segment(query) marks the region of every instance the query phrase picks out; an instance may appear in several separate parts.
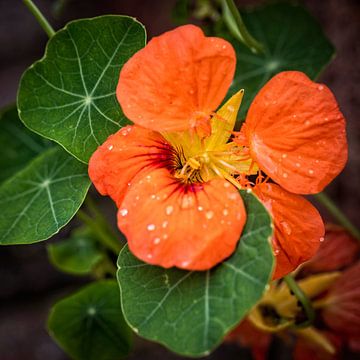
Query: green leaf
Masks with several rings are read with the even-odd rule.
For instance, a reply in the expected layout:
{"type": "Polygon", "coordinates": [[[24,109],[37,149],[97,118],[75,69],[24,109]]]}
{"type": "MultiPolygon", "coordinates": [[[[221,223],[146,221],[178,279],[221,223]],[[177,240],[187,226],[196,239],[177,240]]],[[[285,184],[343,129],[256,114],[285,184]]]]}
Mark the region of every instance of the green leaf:
{"type": "Polygon", "coordinates": [[[123,65],[133,54],[144,46],[146,37],[144,27],[134,19],[126,16],[103,16],[92,19],[84,19],[71,22],[50,39],[44,57],[29,68],[24,74],[21,80],[18,96],[18,105],[20,117],[27,127],[45,137],[54,140],[60,144],[69,152],[83,162],[87,162],[91,155],[106,138],[123,126],[129,123],[122,112],[116,98],[115,93],[120,71],[123,65]]]}
{"type": "Polygon", "coordinates": [[[88,275],[94,268],[98,264],[103,260],[104,256],[103,252],[99,248],[97,244],[96,238],[92,232],[87,228],[79,228],[74,231],[68,239],[52,244],[47,247],[51,262],[55,267],[64,272],[76,275],[88,275]]]}
{"type": "Polygon", "coordinates": [[[265,53],[256,55],[236,39],[230,39],[235,48],[237,57],[237,65],[235,77],[228,96],[232,95],[241,88],[246,89],[240,112],[240,119],[244,118],[251,102],[263,85],[275,74],[285,70],[297,70],[306,73],[310,78],[315,79],[334,56],[334,48],[325,36],[319,25],[315,20],[304,8],[293,4],[279,3],[265,6],[250,12],[242,12],[243,19],[249,32],[264,45],[265,53]]]}
{"type": "Polygon", "coordinates": [[[52,309],[48,321],[48,327],[50,334],[71,357],[76,360],[115,360],[128,354],[131,344],[131,335],[129,327],[125,323],[121,310],[118,287],[115,281],[110,280],[94,283],[88,286],[71,296],[58,302],[52,309]]]}
{"type": "Polygon", "coordinates": [[[14,174],[21,169],[32,159],[40,153],[45,150],[48,145],[44,139],[30,131],[23,125],[18,117],[16,106],[12,106],[0,113],[0,142],[2,149],[0,159],[0,183],[14,174]]]}
{"type": "Polygon", "coordinates": [[[62,149],[58,147],[54,147],[35,158],[28,166],[6,181],[0,187],[0,244],[4,245],[25,244],[32,243],[47,239],[59,231],[62,227],[66,225],[75,214],[84,200],[90,184],[87,174],[87,167],[72,157],[62,149]]]}
{"type": "Polygon", "coordinates": [[[248,217],[247,222],[236,251],[228,260],[208,271],[189,272],[173,268],[166,269],[149,265],[138,260],[130,252],[128,247],[124,247],[119,256],[118,263],[118,280],[121,290],[122,305],[125,318],[134,331],[145,338],[159,342],[174,351],[184,355],[193,356],[205,355],[221,342],[224,336],[239,323],[239,322],[261,297],[272,273],[273,263],[273,257],[269,239],[272,235],[271,219],[264,207],[254,195],[241,191],[246,206],[248,217]]]}

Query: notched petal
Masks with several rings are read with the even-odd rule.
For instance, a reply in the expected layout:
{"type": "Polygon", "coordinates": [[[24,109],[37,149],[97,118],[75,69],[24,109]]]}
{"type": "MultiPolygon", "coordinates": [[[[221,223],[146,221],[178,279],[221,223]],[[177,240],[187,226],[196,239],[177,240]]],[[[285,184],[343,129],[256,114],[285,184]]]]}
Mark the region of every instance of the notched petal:
{"type": "Polygon", "coordinates": [[[347,160],[347,144],[344,118],[331,91],[324,85],[313,82],[304,73],[293,71],[287,71],[274,76],[260,91],[251,105],[249,110],[244,129],[250,146],[251,155],[268,175],[288,191],[300,194],[318,193],[341,172],[347,160]]]}
{"type": "Polygon", "coordinates": [[[140,173],[133,181],[119,209],[118,218],[118,225],[121,231],[126,235],[129,247],[133,254],[143,261],[168,268],[175,266],[179,268],[190,270],[205,270],[214,266],[232,254],[236,247],[246,219],[246,215],[242,199],[237,189],[223,179],[213,180],[207,183],[186,185],[178,181],[165,169],[157,169],[146,174],[140,173]]]}

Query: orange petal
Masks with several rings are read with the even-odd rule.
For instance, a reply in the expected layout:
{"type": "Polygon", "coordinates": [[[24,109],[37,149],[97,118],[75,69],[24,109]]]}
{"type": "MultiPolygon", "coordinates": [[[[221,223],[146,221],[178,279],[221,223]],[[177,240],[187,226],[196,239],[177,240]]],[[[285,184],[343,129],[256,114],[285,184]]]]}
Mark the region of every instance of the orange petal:
{"type": "Polygon", "coordinates": [[[129,247],[133,254],[145,262],[167,268],[174,266],[190,270],[205,270],[211,268],[232,254],[236,247],[246,219],[246,214],[242,200],[236,188],[223,179],[215,179],[206,183],[185,185],[173,177],[167,169],[161,168],[146,174],[140,173],[134,179],[125,196],[118,213],[118,225],[121,231],[126,235],[129,247]]]}
{"type": "Polygon", "coordinates": [[[167,166],[172,157],[172,148],[159,133],[154,132],[137,126],[127,126],[110,136],[93,154],[89,162],[89,174],[90,178],[99,192],[103,195],[109,195],[119,206],[128,187],[128,184],[136,174],[145,168],[149,171],[155,167],[163,166],[167,166]]]}
{"type": "Polygon", "coordinates": [[[313,82],[304,73],[293,71],[287,71],[274,76],[260,91],[251,105],[247,117],[244,130],[248,140],[252,156],[262,170],[288,191],[301,194],[315,193],[319,192],[341,172],[347,160],[347,144],[345,130],[345,121],[333,95],[327,87],[313,82]]]}
{"type": "Polygon", "coordinates": [[[136,53],[122,68],[116,93],[119,102],[126,116],[136,124],[158,131],[179,131],[186,130],[193,126],[193,121],[207,121],[211,112],[216,110],[225,96],[233,78],[236,61],[235,53],[231,44],[222,39],[213,37],[205,37],[201,29],[193,25],[185,25],[154,38],[141,50],[136,53]]]}
{"type": "Polygon", "coordinates": [[[310,202],[301,196],[290,193],[275,184],[263,183],[254,188],[255,192],[272,215],[275,228],[273,243],[274,252],[276,256],[276,267],[274,275],[274,279],[282,277],[294,270],[298,266],[305,261],[310,259],[316,252],[319,246],[321,240],[324,235],[324,227],[323,222],[319,213],[310,202]]]}
{"type": "Polygon", "coordinates": [[[332,330],[337,332],[343,336],[354,337],[359,337],[360,331],[360,262],[359,262],[343,273],[333,285],[323,303],[328,304],[325,306],[322,314],[325,322],[332,330]]]}
{"type": "Polygon", "coordinates": [[[308,273],[328,272],[329,271],[339,270],[351,264],[358,257],[360,248],[358,241],[351,236],[346,230],[333,224],[332,226],[326,226],[326,231],[324,240],[321,244],[319,249],[314,257],[307,262],[302,269],[303,272],[308,273]]]}

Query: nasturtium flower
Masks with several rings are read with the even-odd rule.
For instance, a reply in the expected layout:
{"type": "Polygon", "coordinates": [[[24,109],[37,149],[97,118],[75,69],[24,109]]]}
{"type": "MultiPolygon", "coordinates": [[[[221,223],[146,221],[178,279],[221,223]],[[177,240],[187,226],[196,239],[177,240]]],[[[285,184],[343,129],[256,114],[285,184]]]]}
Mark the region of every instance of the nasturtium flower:
{"type": "Polygon", "coordinates": [[[118,206],[118,227],[126,235],[130,251],[144,261],[156,265],[194,270],[209,269],[231,255],[235,249],[246,220],[246,212],[238,189],[252,189],[252,177],[257,176],[254,191],[272,213],[275,224],[274,252],[278,255],[277,276],[287,273],[314,254],[323,235],[323,223],[318,213],[307,200],[297,195],[321,191],[343,168],[347,154],[344,121],[332,94],[325,86],[316,84],[300,72],[284,72],[276,76],[267,83],[255,99],[240,134],[233,131],[244,91],[240,90],[217,110],[224,99],[233,79],[236,62],[236,56],[231,44],[220,38],[206,37],[198,26],[186,25],[153,38],[145,47],[132,56],[122,68],[116,93],[123,112],[135,125],[125,127],[111,136],[96,151],[90,159],[89,174],[99,192],[112,198],[118,206]],[[281,186],[264,181],[263,171],[281,186]]]}

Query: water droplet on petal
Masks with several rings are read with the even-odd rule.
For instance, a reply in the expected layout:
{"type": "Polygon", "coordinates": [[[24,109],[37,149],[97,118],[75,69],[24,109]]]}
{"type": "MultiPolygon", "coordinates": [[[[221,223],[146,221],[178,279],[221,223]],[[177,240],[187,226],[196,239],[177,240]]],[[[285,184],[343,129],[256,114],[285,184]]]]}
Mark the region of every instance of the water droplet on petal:
{"type": "Polygon", "coordinates": [[[274,252],[275,256],[279,255],[280,251],[279,249],[275,249],[274,252]]]}
{"type": "Polygon", "coordinates": [[[310,175],[313,175],[314,174],[314,170],[310,169],[308,171],[310,175]]]}
{"type": "Polygon", "coordinates": [[[226,216],[229,214],[229,211],[226,209],[223,210],[223,215],[226,216]]]}
{"type": "Polygon", "coordinates": [[[235,110],[234,106],[230,105],[228,107],[227,105],[227,110],[231,112],[234,112],[235,110]]]}
{"type": "Polygon", "coordinates": [[[113,145],[109,145],[108,148],[109,152],[110,151],[113,149],[113,145]]]}
{"type": "Polygon", "coordinates": [[[198,206],[198,211],[203,211],[203,207],[202,206],[198,206]]]}
{"type": "Polygon", "coordinates": [[[190,263],[190,261],[183,261],[181,264],[182,267],[187,267],[190,263]]]}
{"type": "Polygon", "coordinates": [[[154,224],[150,224],[147,226],[147,230],[150,231],[154,231],[156,227],[155,226],[154,224]]]}
{"type": "Polygon", "coordinates": [[[170,205],[166,207],[165,211],[167,215],[171,215],[173,211],[173,206],[170,205]]]}
{"type": "Polygon", "coordinates": [[[282,153],[282,157],[284,160],[287,156],[288,155],[284,153],[283,155],[282,153]]]}
{"type": "Polygon", "coordinates": [[[292,231],[290,225],[285,221],[280,221],[280,225],[284,231],[287,235],[290,235],[292,231]]]}
{"type": "Polygon", "coordinates": [[[119,210],[120,215],[124,217],[128,214],[128,210],[125,208],[119,210]]]}
{"type": "Polygon", "coordinates": [[[153,255],[149,253],[148,255],[147,253],[147,258],[150,259],[154,256],[153,255]]]}
{"type": "Polygon", "coordinates": [[[229,182],[226,181],[224,184],[225,189],[226,188],[229,188],[231,186],[229,182]]]}
{"type": "Polygon", "coordinates": [[[288,176],[288,174],[287,173],[283,173],[282,177],[283,176],[285,178],[289,177],[288,176]]]}
{"type": "Polygon", "coordinates": [[[320,237],[319,241],[322,242],[325,240],[324,237],[320,237]]]}
{"type": "Polygon", "coordinates": [[[320,91],[324,89],[324,86],[323,85],[319,85],[318,88],[320,91]]]}
{"type": "Polygon", "coordinates": [[[214,214],[214,212],[212,211],[207,211],[205,215],[208,220],[209,218],[209,220],[213,218],[214,214]]]}
{"type": "Polygon", "coordinates": [[[165,228],[168,226],[168,221],[164,221],[162,224],[162,227],[165,228]]]}
{"type": "Polygon", "coordinates": [[[157,237],[158,238],[155,238],[153,242],[155,243],[153,244],[159,244],[161,240],[161,239],[157,237]]]}

